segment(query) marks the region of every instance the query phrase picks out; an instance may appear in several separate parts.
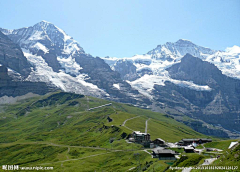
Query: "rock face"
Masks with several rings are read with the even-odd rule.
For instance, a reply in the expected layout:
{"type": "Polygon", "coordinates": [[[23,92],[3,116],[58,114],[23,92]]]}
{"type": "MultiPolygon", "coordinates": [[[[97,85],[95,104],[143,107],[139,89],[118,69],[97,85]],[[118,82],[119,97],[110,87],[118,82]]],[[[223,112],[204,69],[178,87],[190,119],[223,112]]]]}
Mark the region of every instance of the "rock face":
{"type": "Polygon", "coordinates": [[[21,49],[18,45],[14,43],[5,35],[0,31],[0,64],[4,65],[21,74],[22,74],[23,77],[27,77],[30,73],[31,71],[30,67],[32,66],[30,64],[24,56],[21,49]]]}
{"type": "Polygon", "coordinates": [[[31,68],[32,66],[23,54],[21,48],[0,31],[0,86],[0,97],[5,96],[10,96],[14,97],[24,95],[31,92],[33,93],[42,95],[47,93],[51,91],[57,90],[56,88],[48,86],[43,82],[37,82],[23,81],[31,72],[31,68]],[[8,67],[9,69],[10,67],[12,76],[14,76],[13,78],[8,75],[8,67]]]}
{"type": "Polygon", "coordinates": [[[111,99],[122,102],[126,103],[130,103],[137,104],[140,102],[143,104],[150,104],[150,101],[146,98],[144,96],[140,95],[138,91],[132,88],[131,85],[126,82],[122,80],[120,74],[117,72],[112,70],[109,65],[106,64],[103,60],[98,57],[95,58],[89,55],[83,54],[76,54],[73,56],[78,64],[83,67],[79,72],[88,74],[89,78],[84,81],[86,81],[98,86],[100,88],[105,89],[108,94],[112,95],[111,99]],[[114,87],[116,83],[120,87],[114,87]]]}
{"type": "Polygon", "coordinates": [[[167,70],[173,79],[189,81],[190,79],[194,84],[203,85],[207,85],[212,89],[208,91],[198,91],[190,89],[186,87],[182,87],[173,83],[169,82],[165,82],[165,86],[155,85],[155,89],[153,94],[156,96],[156,100],[162,102],[167,106],[191,117],[197,118],[215,126],[220,125],[225,128],[229,130],[235,131],[240,131],[239,121],[237,121],[238,116],[240,113],[240,80],[234,79],[223,75],[221,71],[215,66],[198,58],[194,57],[188,54],[182,58],[181,63],[176,64],[169,68],[167,70]]]}
{"type": "Polygon", "coordinates": [[[65,57],[70,56],[68,55],[76,51],[80,53],[84,53],[83,49],[80,47],[78,43],[69,36],[65,34],[65,32],[54,25],[50,23],[45,21],[41,21],[33,26],[14,30],[1,29],[4,34],[8,35],[8,36],[13,42],[17,44],[23,49],[25,49],[29,51],[34,55],[42,56],[43,58],[50,67],[52,67],[53,71],[58,72],[61,67],[60,63],[57,59],[58,56],[65,57]]]}
{"type": "Polygon", "coordinates": [[[7,67],[3,66],[0,66],[0,97],[5,96],[10,96],[14,97],[24,95],[31,92],[36,94],[43,95],[47,93],[52,91],[56,91],[58,89],[51,87],[47,86],[46,83],[42,82],[35,82],[23,81],[25,82],[17,81],[12,81],[12,79],[8,76],[8,72],[7,67]]]}
{"type": "Polygon", "coordinates": [[[121,60],[117,61],[114,67],[115,71],[117,71],[120,75],[123,80],[127,80],[131,81],[135,80],[139,77],[136,70],[137,69],[135,65],[130,61],[124,60],[121,60]]]}
{"type": "MultiPolygon", "coordinates": [[[[3,66],[0,66],[0,80],[3,81],[8,81],[12,79],[8,76],[8,71],[7,67],[3,66]]],[[[2,83],[3,82],[0,83],[1,85],[2,83]]]]}

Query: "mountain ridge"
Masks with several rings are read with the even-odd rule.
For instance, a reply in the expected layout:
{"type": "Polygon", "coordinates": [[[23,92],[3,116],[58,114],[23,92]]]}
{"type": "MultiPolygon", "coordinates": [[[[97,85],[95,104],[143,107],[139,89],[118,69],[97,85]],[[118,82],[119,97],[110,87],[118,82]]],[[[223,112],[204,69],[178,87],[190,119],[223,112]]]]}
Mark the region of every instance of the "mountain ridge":
{"type": "MultiPolygon", "coordinates": [[[[45,21],[41,21],[33,26],[14,30],[0,29],[16,44],[20,46],[27,60],[32,66],[30,74],[25,80],[34,82],[41,81],[57,87],[67,92],[73,92],[112,100],[125,103],[130,103],[140,107],[156,109],[177,116],[178,113],[188,115],[190,118],[194,112],[199,113],[197,118],[201,119],[199,107],[208,104],[209,112],[213,112],[215,104],[211,101],[228,103],[232,101],[220,101],[226,98],[228,92],[225,85],[219,84],[226,74],[229,77],[240,79],[240,68],[238,68],[240,56],[240,49],[237,45],[225,51],[217,51],[197,45],[188,40],[181,39],[174,43],[167,42],[165,45],[159,45],[154,49],[144,54],[122,59],[108,57],[104,58],[94,57],[89,54],[86,54],[82,47],[71,37],[67,35],[64,31],[51,23],[45,21]],[[189,74],[190,78],[185,78],[176,70],[172,70],[178,65],[182,63],[187,65],[188,61],[183,61],[187,53],[191,54],[201,61],[189,63],[191,65],[202,64],[202,61],[212,64],[212,69],[218,68],[224,76],[219,73],[220,80],[215,81],[213,77],[209,77],[210,81],[213,79],[216,84],[211,84],[203,79],[204,82],[196,82],[192,76],[194,72],[189,74]],[[217,94],[215,91],[217,87],[225,87],[217,94]],[[194,97],[200,99],[200,102],[193,100],[194,97]],[[182,104],[182,100],[187,101],[182,104]],[[180,105],[175,107],[176,103],[180,105]],[[202,100],[205,96],[206,100],[202,100]]],[[[231,112],[231,109],[237,107],[235,102],[238,98],[231,93],[233,100],[230,106],[224,103],[224,108],[231,112]]],[[[227,79],[232,83],[239,80],[227,79]]],[[[234,87],[235,91],[238,95],[238,89],[234,87]]],[[[233,83],[229,86],[233,89],[233,83]]],[[[235,121],[232,117],[231,122],[235,121]]],[[[216,112],[222,112],[217,110],[216,112]]]]}
{"type": "Polygon", "coordinates": [[[29,62],[34,66],[34,68],[26,80],[31,81],[42,81],[58,87],[65,91],[73,92],[100,97],[109,98],[113,99],[117,101],[137,103],[140,102],[144,103],[144,101],[148,103],[150,102],[140,94],[127,83],[120,78],[119,74],[111,69],[102,59],[93,57],[89,54],[86,54],[76,41],[56,26],[46,21],[41,21],[33,26],[9,31],[2,29],[12,41],[20,45],[29,62]],[[119,88],[114,86],[119,84],[119,88]]]}

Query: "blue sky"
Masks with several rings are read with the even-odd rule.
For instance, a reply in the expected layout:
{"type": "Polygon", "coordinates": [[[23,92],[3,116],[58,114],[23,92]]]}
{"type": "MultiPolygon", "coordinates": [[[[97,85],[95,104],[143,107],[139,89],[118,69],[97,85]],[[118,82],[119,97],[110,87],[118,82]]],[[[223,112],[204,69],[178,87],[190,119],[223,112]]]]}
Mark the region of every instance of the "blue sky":
{"type": "Polygon", "coordinates": [[[176,42],[179,38],[187,39],[198,45],[200,45],[214,49],[221,50],[234,45],[240,46],[240,0],[150,0],[77,0],[9,0],[5,1],[1,0],[0,3],[1,8],[0,12],[1,18],[0,27],[10,29],[14,29],[31,26],[43,20],[49,21],[62,29],[69,35],[79,42],[86,52],[96,56],[105,57],[103,56],[129,57],[134,55],[147,53],[158,45],[168,42],[176,42]]]}

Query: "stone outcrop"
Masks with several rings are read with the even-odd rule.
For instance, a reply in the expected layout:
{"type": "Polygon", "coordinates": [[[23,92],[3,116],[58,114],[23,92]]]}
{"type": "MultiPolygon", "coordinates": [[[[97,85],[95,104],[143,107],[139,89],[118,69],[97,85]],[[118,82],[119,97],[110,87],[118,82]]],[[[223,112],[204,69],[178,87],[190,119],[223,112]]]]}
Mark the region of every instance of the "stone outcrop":
{"type": "Polygon", "coordinates": [[[117,71],[120,75],[123,80],[127,80],[131,81],[135,80],[139,77],[136,70],[136,66],[130,61],[124,60],[120,60],[118,61],[117,61],[114,67],[115,71],[117,71]]]}
{"type": "Polygon", "coordinates": [[[8,76],[8,72],[7,67],[3,66],[0,66],[0,97],[5,96],[10,96],[14,97],[24,95],[31,92],[36,94],[43,95],[47,93],[52,91],[56,91],[57,89],[53,87],[47,86],[46,83],[42,82],[38,82],[20,81],[14,81],[8,76]]]}
{"type": "Polygon", "coordinates": [[[14,43],[5,35],[0,31],[0,64],[1,64],[14,70],[22,75],[22,76],[27,77],[31,71],[31,66],[29,62],[28,62],[26,58],[23,54],[21,49],[18,45],[14,43]]]}

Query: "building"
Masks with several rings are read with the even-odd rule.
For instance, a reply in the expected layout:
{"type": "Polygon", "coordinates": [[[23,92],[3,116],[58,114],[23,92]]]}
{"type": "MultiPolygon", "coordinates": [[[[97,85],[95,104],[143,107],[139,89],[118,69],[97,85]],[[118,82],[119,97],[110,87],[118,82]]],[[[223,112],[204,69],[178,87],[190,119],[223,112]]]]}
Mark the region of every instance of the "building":
{"type": "Polygon", "coordinates": [[[133,137],[135,142],[140,143],[146,142],[150,142],[150,134],[148,133],[142,133],[139,131],[134,131],[132,134],[133,137]]]}
{"type": "Polygon", "coordinates": [[[141,144],[145,146],[146,147],[150,147],[150,142],[151,142],[150,138],[150,134],[148,133],[143,133],[139,131],[134,131],[132,134],[132,138],[129,138],[129,141],[141,144]]]}
{"type": "Polygon", "coordinates": [[[184,147],[185,154],[186,153],[194,153],[194,148],[192,147],[184,147]]]}
{"type": "Polygon", "coordinates": [[[186,146],[191,145],[194,143],[197,144],[201,144],[209,142],[213,142],[212,141],[211,139],[206,139],[203,138],[199,139],[182,139],[182,140],[178,142],[178,145],[182,146],[186,146]]]}
{"type": "Polygon", "coordinates": [[[176,160],[175,156],[176,154],[176,152],[172,150],[168,149],[165,149],[160,147],[158,148],[153,149],[152,154],[153,158],[159,158],[159,160],[176,160]]]}
{"type": "Polygon", "coordinates": [[[158,146],[163,147],[167,146],[166,145],[164,140],[160,138],[159,138],[155,139],[155,140],[151,142],[151,148],[158,147],[158,146]]]}
{"type": "Polygon", "coordinates": [[[156,145],[165,145],[165,141],[163,139],[159,138],[156,139],[152,142],[156,145]]]}

